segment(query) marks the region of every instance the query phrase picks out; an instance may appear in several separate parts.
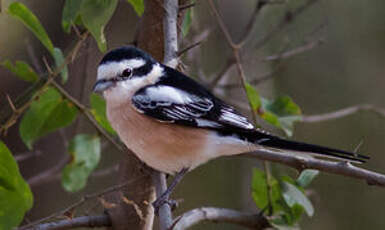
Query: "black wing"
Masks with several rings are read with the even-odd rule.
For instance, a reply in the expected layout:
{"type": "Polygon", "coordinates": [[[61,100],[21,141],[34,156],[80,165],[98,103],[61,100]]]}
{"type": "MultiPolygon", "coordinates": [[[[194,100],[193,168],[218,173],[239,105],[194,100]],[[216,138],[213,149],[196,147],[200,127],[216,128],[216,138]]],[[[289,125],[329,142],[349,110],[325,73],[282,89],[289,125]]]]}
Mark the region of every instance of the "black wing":
{"type": "Polygon", "coordinates": [[[193,80],[176,71],[166,67],[166,73],[158,83],[144,88],[140,90],[133,96],[132,101],[137,110],[162,122],[171,122],[177,124],[190,126],[200,128],[207,128],[225,132],[240,131],[250,131],[254,130],[254,126],[243,116],[235,111],[231,106],[225,104],[214,96],[193,80]]]}
{"type": "Polygon", "coordinates": [[[336,149],[304,143],[287,140],[271,135],[261,130],[257,129],[243,116],[237,112],[233,108],[214,96],[207,90],[193,80],[179,72],[165,66],[165,76],[161,77],[159,82],[153,85],[144,88],[140,90],[133,96],[132,101],[137,110],[162,122],[171,122],[176,124],[195,127],[212,129],[226,135],[235,135],[244,140],[261,145],[280,149],[284,149],[318,154],[341,159],[358,162],[365,162],[369,157],[336,149]]]}

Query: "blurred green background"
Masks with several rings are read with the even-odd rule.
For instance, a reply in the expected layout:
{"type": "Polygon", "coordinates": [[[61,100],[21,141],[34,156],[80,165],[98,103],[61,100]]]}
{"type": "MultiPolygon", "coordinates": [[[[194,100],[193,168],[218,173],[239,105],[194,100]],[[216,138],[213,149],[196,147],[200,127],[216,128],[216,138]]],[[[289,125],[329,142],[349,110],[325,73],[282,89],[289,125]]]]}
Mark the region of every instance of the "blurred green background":
{"type": "MultiPolygon", "coordinates": [[[[261,49],[254,49],[255,42],[270,30],[287,9],[293,9],[305,1],[292,1],[285,4],[274,4],[263,9],[246,47],[241,53],[248,80],[255,79],[272,70],[272,78],[256,86],[263,96],[272,98],[278,95],[288,95],[299,105],[305,115],[319,114],[358,104],[371,104],[385,108],[385,2],[380,0],[364,1],[357,0],[345,1],[322,0],[308,9],[283,31],[279,33],[261,49]],[[264,57],[297,47],[320,38],[325,42],[311,50],[277,62],[260,61],[264,57]]],[[[311,198],[315,207],[315,214],[313,218],[304,217],[301,223],[302,229],[383,229],[385,225],[385,192],[383,188],[368,186],[363,181],[322,173],[311,185],[311,198]]],[[[250,193],[252,167],[260,167],[260,161],[241,158],[223,158],[211,162],[189,173],[178,187],[174,197],[185,199],[177,213],[201,206],[216,206],[248,210],[255,209],[250,193]]],[[[364,167],[385,173],[385,119],[371,112],[361,112],[339,119],[315,123],[296,122],[294,139],[353,151],[362,142],[360,152],[369,154],[372,159],[364,167]]],[[[231,53],[205,1],[196,1],[191,32],[181,42],[181,48],[188,45],[208,31],[208,35],[203,44],[188,53],[182,60],[186,67],[186,72],[204,82],[222,69],[226,59],[231,53]]],[[[67,193],[62,189],[59,179],[32,187],[35,197],[34,209],[26,216],[31,220],[43,217],[78,199],[82,194],[101,189],[114,183],[114,174],[91,178],[85,191],[74,194],[67,193]]],[[[11,1],[3,1],[0,17],[0,62],[6,58],[30,62],[27,47],[33,49],[37,56],[48,56],[43,47],[23,25],[6,14],[4,10],[11,1]]],[[[54,43],[65,49],[74,41],[74,37],[63,32],[61,26],[61,13],[64,1],[36,0],[23,2],[38,16],[54,43]]],[[[132,42],[138,19],[130,5],[121,2],[105,31],[109,49],[132,42]]],[[[20,163],[22,174],[28,179],[43,169],[50,168],[65,151],[59,134],[53,134],[40,141],[35,147],[45,154],[20,163]]],[[[217,3],[226,24],[235,39],[239,38],[256,2],[249,0],[236,1],[222,0],[217,3]]],[[[90,41],[87,57],[70,66],[70,80],[66,88],[78,97],[84,89],[79,84],[79,80],[71,77],[80,71],[95,77],[96,66],[102,55],[97,49],[95,42],[90,41]]],[[[14,97],[28,86],[1,67],[0,102],[5,102],[5,92],[14,97]]],[[[230,102],[240,109],[245,108],[247,101],[241,88],[226,90],[218,88],[213,91],[224,99],[231,97],[230,102]]],[[[18,135],[18,130],[15,126],[4,140],[15,155],[26,151],[18,135]]],[[[119,162],[119,155],[106,146],[99,169],[107,168],[119,162]]],[[[203,224],[193,229],[238,229],[239,227],[223,224],[203,224]]],[[[238,75],[233,67],[220,83],[237,82],[238,75]]],[[[294,171],[283,166],[273,165],[274,172],[287,172],[295,176],[294,171]]],[[[93,81],[84,86],[89,91],[93,81]]]]}

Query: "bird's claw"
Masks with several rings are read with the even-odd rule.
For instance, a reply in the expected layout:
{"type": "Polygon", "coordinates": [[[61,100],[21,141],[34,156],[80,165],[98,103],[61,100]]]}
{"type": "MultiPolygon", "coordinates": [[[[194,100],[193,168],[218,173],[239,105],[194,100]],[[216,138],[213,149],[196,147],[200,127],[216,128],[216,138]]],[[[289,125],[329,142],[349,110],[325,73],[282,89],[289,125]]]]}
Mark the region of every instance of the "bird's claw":
{"type": "Polygon", "coordinates": [[[160,208],[164,205],[169,205],[171,207],[171,211],[175,210],[178,206],[178,202],[175,200],[169,199],[166,197],[160,197],[152,203],[153,207],[154,207],[155,213],[158,217],[160,208]]]}

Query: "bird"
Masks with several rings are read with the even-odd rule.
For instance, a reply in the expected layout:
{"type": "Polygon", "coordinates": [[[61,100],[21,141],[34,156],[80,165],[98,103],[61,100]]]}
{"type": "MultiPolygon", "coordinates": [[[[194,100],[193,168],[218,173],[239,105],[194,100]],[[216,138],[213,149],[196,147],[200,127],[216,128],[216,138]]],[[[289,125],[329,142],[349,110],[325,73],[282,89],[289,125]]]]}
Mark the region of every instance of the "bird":
{"type": "Polygon", "coordinates": [[[368,156],[322,146],[289,140],[271,134],[255,126],[244,116],[233,107],[217,97],[196,81],[175,69],[160,63],[143,50],[133,46],[125,46],[109,51],[101,60],[97,69],[97,78],[93,90],[102,94],[105,98],[107,118],[123,143],[135,153],[137,157],[151,168],[167,174],[174,175],[174,179],[166,191],[153,202],[154,207],[158,208],[168,201],[168,196],[186,173],[214,158],[239,154],[265,148],[281,151],[291,151],[322,156],[355,163],[362,163],[369,159],[368,156]]]}

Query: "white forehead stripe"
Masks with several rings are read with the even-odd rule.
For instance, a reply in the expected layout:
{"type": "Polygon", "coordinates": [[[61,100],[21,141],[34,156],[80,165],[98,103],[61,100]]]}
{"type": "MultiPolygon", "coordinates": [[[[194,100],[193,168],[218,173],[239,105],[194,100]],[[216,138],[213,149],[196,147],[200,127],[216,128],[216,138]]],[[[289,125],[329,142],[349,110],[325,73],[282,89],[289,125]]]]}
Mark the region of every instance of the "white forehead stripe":
{"type": "Polygon", "coordinates": [[[130,68],[134,69],[139,68],[145,65],[146,64],[145,60],[141,59],[142,58],[139,58],[135,59],[118,61],[108,62],[99,66],[98,69],[97,74],[97,78],[98,80],[103,79],[107,79],[115,77],[123,72],[123,70],[129,67],[130,68]]]}

